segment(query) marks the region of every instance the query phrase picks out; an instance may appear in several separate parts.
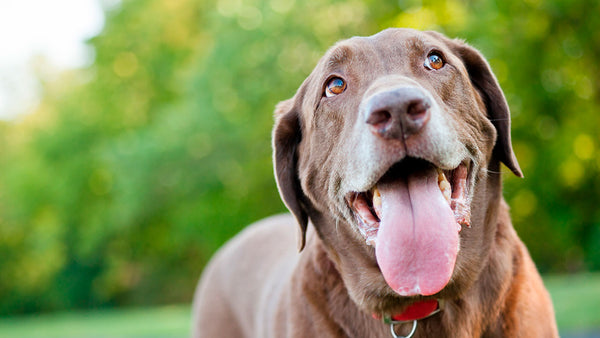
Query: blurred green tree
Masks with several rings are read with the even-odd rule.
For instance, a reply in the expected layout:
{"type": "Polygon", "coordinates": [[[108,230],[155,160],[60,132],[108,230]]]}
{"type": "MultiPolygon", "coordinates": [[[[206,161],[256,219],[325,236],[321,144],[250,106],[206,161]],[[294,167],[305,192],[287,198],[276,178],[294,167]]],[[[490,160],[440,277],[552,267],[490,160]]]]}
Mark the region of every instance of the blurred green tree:
{"type": "Polygon", "coordinates": [[[123,1],[119,7],[108,12],[104,31],[89,42],[97,54],[92,66],[66,73],[56,81],[44,84],[44,96],[37,110],[20,121],[0,124],[0,300],[0,314],[70,308],[189,301],[203,264],[223,242],[252,221],[284,209],[273,182],[270,155],[270,132],[274,104],[291,96],[325,50],[336,40],[354,35],[369,35],[389,26],[435,29],[467,40],[487,55],[512,107],[515,150],[527,177],[523,181],[506,175],[505,194],[512,207],[515,225],[542,271],[562,272],[600,269],[600,167],[597,106],[600,100],[596,58],[600,53],[599,21],[594,19],[600,5],[589,1],[400,1],[352,0],[331,2],[283,0],[123,1]]]}

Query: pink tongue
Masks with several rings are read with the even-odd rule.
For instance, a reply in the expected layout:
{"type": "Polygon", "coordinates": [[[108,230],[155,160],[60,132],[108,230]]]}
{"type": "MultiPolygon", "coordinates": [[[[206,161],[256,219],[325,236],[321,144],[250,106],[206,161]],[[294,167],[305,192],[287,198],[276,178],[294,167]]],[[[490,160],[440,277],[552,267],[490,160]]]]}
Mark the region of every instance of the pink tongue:
{"type": "Polygon", "coordinates": [[[424,172],[414,173],[403,179],[377,184],[382,198],[381,220],[377,236],[376,257],[385,280],[392,289],[402,296],[423,295],[433,295],[445,287],[451,277],[459,247],[459,239],[456,220],[450,207],[440,191],[435,170],[428,170],[424,172]]]}

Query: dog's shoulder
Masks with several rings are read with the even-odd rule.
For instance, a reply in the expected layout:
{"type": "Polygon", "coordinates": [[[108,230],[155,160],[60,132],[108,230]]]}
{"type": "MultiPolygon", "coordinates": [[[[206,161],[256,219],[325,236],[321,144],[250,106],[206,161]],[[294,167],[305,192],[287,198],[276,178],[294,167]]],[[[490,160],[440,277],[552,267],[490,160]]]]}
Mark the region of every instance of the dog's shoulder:
{"type": "Polygon", "coordinates": [[[241,232],[231,239],[216,252],[204,270],[196,291],[193,308],[193,337],[226,336],[235,336],[245,332],[261,332],[265,323],[256,316],[262,317],[271,312],[274,305],[269,303],[286,279],[284,276],[290,274],[299,256],[296,250],[294,234],[295,221],[290,214],[273,216],[249,225],[241,232]]]}

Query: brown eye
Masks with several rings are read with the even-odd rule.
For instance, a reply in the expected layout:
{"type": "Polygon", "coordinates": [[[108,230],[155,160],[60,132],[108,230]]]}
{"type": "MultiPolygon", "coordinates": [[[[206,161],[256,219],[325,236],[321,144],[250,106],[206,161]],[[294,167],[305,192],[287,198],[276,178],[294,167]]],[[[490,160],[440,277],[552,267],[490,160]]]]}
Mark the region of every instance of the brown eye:
{"type": "Polygon", "coordinates": [[[428,56],[425,62],[425,67],[432,70],[437,70],[441,69],[444,65],[445,63],[441,55],[437,52],[431,52],[428,56]]]}
{"type": "Polygon", "coordinates": [[[325,90],[325,95],[326,97],[330,97],[341,94],[345,90],[347,86],[345,81],[342,79],[338,77],[332,77],[327,83],[325,90]]]}

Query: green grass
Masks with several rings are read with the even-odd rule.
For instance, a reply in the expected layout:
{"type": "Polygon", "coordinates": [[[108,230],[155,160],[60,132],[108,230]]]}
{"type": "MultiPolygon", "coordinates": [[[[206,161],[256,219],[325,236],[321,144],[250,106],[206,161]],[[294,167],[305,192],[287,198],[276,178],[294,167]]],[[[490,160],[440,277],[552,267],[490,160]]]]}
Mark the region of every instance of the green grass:
{"type": "MultiPolygon", "coordinates": [[[[19,337],[59,337],[63,338],[78,337],[188,337],[190,325],[190,305],[174,305],[161,307],[147,308],[104,310],[78,312],[69,312],[18,317],[0,319],[0,337],[6,338],[19,337]]],[[[600,273],[568,276],[546,276],[544,280],[553,298],[559,328],[562,333],[569,332],[582,332],[600,330],[600,311],[597,307],[600,303],[600,273]]]]}
{"type": "Polygon", "coordinates": [[[561,331],[577,331],[600,330],[600,273],[593,274],[582,274],[567,276],[545,276],[544,281],[546,286],[551,294],[555,309],[558,326],[561,331]]]}
{"type": "Polygon", "coordinates": [[[0,337],[6,338],[19,337],[72,338],[99,337],[189,337],[190,327],[190,305],[173,305],[169,306],[147,308],[102,310],[79,312],[69,312],[0,319],[0,337]]]}

